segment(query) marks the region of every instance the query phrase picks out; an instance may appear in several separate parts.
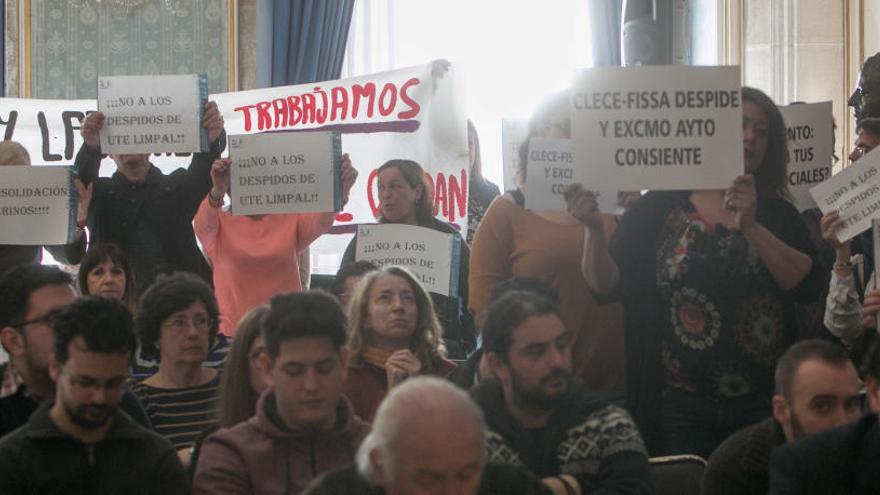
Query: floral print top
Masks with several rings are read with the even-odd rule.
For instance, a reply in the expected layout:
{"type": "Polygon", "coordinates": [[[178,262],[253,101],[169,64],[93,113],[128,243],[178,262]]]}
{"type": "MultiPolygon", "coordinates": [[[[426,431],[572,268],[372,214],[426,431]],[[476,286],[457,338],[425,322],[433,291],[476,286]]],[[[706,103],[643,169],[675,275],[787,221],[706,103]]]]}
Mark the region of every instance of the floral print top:
{"type": "Polygon", "coordinates": [[[683,206],[672,209],[660,233],[656,264],[656,283],[669,323],[661,333],[661,356],[666,384],[705,396],[723,398],[772,393],[774,368],[778,358],[795,338],[792,309],[787,306],[781,290],[761,261],[755,249],[741,232],[728,229],[721,225],[708,225],[696,212],[683,206]]]}

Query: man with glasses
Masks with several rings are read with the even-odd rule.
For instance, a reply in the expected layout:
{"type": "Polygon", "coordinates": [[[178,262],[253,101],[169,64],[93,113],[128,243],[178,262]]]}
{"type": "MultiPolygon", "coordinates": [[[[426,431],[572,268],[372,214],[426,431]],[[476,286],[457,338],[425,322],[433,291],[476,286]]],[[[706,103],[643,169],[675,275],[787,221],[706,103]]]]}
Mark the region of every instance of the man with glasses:
{"type": "MultiPolygon", "coordinates": [[[[0,372],[3,382],[0,392],[0,437],[23,425],[37,408],[40,402],[55,395],[55,386],[49,375],[48,366],[52,345],[52,322],[57,313],[75,300],[71,277],[56,267],[29,264],[15,267],[0,277],[0,342],[10,357],[9,362],[0,366],[0,372]]],[[[122,409],[143,425],[149,427],[149,422],[136,398],[129,392],[125,393],[122,409]]]]}
{"type": "Polygon", "coordinates": [[[59,313],[54,322],[54,342],[49,359],[49,374],[56,385],[53,400],[43,402],[24,426],[0,440],[0,485],[4,494],[48,493],[83,494],[114,494],[127,493],[182,494],[188,492],[188,480],[173,448],[167,440],[135,423],[129,416],[119,410],[136,345],[131,314],[122,302],[103,298],[89,297],[75,302],[59,313]]]}

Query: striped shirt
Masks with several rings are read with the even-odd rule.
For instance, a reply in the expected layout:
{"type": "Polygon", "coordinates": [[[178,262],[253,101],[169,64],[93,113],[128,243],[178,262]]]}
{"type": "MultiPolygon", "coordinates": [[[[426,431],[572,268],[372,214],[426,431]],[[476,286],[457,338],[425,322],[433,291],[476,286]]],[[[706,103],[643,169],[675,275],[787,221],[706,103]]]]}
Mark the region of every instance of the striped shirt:
{"type": "Polygon", "coordinates": [[[213,379],[204,384],[192,387],[174,389],[153,387],[141,381],[134,382],[131,388],[141,402],[152,424],[155,431],[170,441],[177,450],[192,446],[204,430],[217,426],[216,405],[220,380],[219,372],[213,379]]]}

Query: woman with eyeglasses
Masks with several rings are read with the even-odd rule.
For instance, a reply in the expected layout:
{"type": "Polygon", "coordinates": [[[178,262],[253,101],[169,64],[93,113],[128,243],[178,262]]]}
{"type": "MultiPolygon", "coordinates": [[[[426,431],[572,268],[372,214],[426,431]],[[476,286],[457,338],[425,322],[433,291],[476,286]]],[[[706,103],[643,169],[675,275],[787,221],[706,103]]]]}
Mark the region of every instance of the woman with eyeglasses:
{"type": "Polygon", "coordinates": [[[135,325],[142,351],[157,358],[159,362],[158,371],[150,377],[133,385],[132,389],[141,401],[156,431],[167,439],[177,448],[184,465],[188,465],[191,447],[204,429],[213,427],[217,423],[215,406],[220,382],[220,372],[203,366],[210,346],[218,332],[218,305],[211,288],[199,277],[190,273],[178,272],[169,275],[161,276],[142,295],[135,325]]]}

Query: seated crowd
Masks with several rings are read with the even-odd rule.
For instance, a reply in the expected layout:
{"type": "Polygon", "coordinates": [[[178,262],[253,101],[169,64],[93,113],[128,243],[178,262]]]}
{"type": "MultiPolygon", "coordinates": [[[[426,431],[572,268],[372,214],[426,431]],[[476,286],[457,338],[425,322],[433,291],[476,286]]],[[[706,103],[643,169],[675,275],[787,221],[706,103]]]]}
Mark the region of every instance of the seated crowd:
{"type": "MultiPolygon", "coordinates": [[[[233,216],[223,202],[230,189],[229,160],[218,158],[226,135],[215,103],[207,103],[203,125],[213,146],[166,176],[143,155],[112,155],[118,169],[110,178],[97,177],[104,115],[92,112],[82,124],[83,145],[76,158],[80,195],[77,236],[71,244],[52,249],[80,266],[76,279],[17,245],[0,252],[0,342],[9,359],[0,366],[0,492],[8,493],[390,494],[654,494],[653,457],[687,455],[706,466],[701,480],[703,494],[874,493],[880,471],[880,339],[876,339],[880,289],[875,289],[872,239],[868,235],[841,244],[835,235],[844,224],[837,213],[800,215],[786,197],[786,127],[777,106],[761,90],[742,88],[744,172],[725,190],[621,193],[622,215],[600,214],[596,195],[577,183],[565,189],[568,212],[525,209],[526,159],[518,164],[516,188],[479,207],[460,246],[459,289],[446,296],[430,293],[407,268],[355,261],[355,237],[329,290],[303,290],[296,256],[329,230],[335,216],[328,213],[233,216]],[[830,267],[816,253],[831,249],[837,258],[830,267]],[[805,317],[807,305],[823,307],[812,321],[805,317]]],[[[432,216],[430,183],[419,163],[396,158],[378,168],[379,222],[407,224],[461,235],[432,216]]],[[[856,161],[880,142],[879,90],[880,53],[866,62],[859,90],[850,101],[857,118],[856,161]]],[[[529,121],[529,137],[572,138],[567,92],[551,96],[529,121]]],[[[359,174],[345,154],[338,172],[345,199],[359,174]]],[[[471,151],[471,168],[479,167],[479,148],[471,151]]],[[[471,124],[469,145],[480,143],[471,124]]]]}

